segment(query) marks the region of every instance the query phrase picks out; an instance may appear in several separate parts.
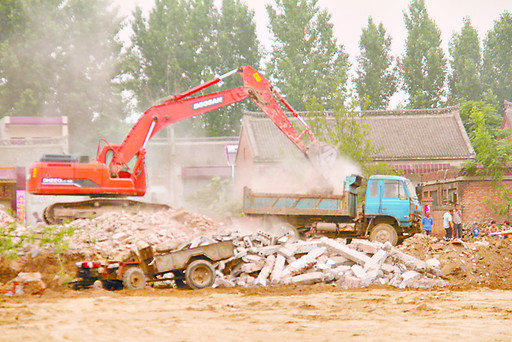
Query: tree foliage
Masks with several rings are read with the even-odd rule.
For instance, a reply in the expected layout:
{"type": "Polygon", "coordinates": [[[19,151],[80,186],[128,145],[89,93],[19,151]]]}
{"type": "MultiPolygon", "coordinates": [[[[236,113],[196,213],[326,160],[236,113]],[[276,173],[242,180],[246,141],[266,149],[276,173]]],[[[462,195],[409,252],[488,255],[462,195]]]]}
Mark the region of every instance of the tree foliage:
{"type": "Polygon", "coordinates": [[[333,32],[333,26],[330,15],[327,10],[321,10],[317,4],[318,0],[275,0],[273,6],[267,4],[266,8],[270,21],[270,27],[274,40],[270,60],[267,65],[267,73],[271,78],[273,84],[285,95],[287,100],[296,110],[305,110],[307,101],[314,97],[324,107],[328,109],[332,108],[334,100],[331,96],[335,90],[344,92],[348,76],[349,63],[347,54],[343,50],[343,46],[338,44],[333,32]]]}
{"type": "Polygon", "coordinates": [[[9,19],[0,25],[2,33],[7,34],[0,39],[0,115],[21,116],[69,116],[69,135],[80,139],[70,139],[71,151],[84,152],[84,145],[92,148],[86,152],[95,152],[94,143],[97,139],[96,132],[98,127],[104,127],[118,121],[121,108],[119,92],[112,83],[112,79],[116,72],[117,55],[120,46],[114,39],[121,26],[115,12],[110,9],[110,2],[105,0],[20,0],[3,2],[0,7],[0,15],[9,19]],[[5,28],[10,24],[14,29],[5,28]]]}
{"type": "Polygon", "coordinates": [[[438,106],[441,102],[444,92],[444,84],[446,72],[446,60],[441,45],[441,35],[440,31],[433,20],[429,17],[425,7],[425,0],[412,0],[409,6],[409,12],[404,14],[404,19],[407,31],[407,37],[405,54],[399,63],[400,67],[403,84],[403,88],[409,96],[409,102],[408,106],[411,108],[433,108],[438,106]]]}
{"type": "Polygon", "coordinates": [[[453,104],[461,103],[467,101],[478,101],[482,99],[483,89],[480,75],[482,62],[480,44],[477,30],[472,26],[469,18],[463,18],[464,25],[459,33],[454,33],[450,41],[449,46],[451,73],[448,77],[449,97],[449,102],[453,104]]]}
{"type": "Polygon", "coordinates": [[[391,96],[397,91],[397,78],[393,66],[394,59],[390,52],[391,38],[386,32],[381,22],[377,28],[373,21],[372,17],[369,17],[367,27],[363,28],[359,44],[361,54],[357,57],[358,67],[354,81],[357,95],[361,103],[365,99],[369,100],[368,109],[386,109],[389,103],[391,96]]]}
{"type": "Polygon", "coordinates": [[[512,66],[512,55],[510,51],[512,47],[512,16],[508,11],[501,14],[499,19],[495,21],[492,30],[488,31],[484,43],[482,78],[486,90],[490,89],[497,98],[497,106],[503,109],[503,100],[510,100],[512,97],[512,66]]]}
{"type": "MultiPolygon", "coordinates": [[[[221,74],[245,64],[258,66],[260,58],[259,45],[256,35],[254,19],[254,12],[239,0],[223,0],[221,9],[217,8],[213,0],[155,0],[155,6],[150,12],[148,18],[144,17],[141,9],[137,8],[134,13],[132,44],[124,58],[123,78],[125,87],[133,92],[133,97],[138,103],[138,110],[144,110],[153,105],[160,99],[179,93],[210,79],[216,74],[221,74]]],[[[232,110],[221,109],[182,123],[182,127],[189,126],[197,130],[202,130],[208,135],[233,134],[238,131],[240,116],[240,108],[236,113],[232,110]]],[[[225,82],[226,87],[236,86],[235,76],[225,82]]],[[[208,88],[207,92],[219,91],[219,88],[208,88]]]]}
{"type": "MultiPolygon", "coordinates": [[[[460,105],[459,113],[467,134],[471,141],[475,138],[475,132],[477,131],[477,127],[475,127],[475,120],[472,116],[474,112],[478,112],[482,114],[485,119],[483,122],[485,125],[486,130],[492,137],[494,140],[499,135],[499,131],[502,121],[502,117],[498,113],[496,107],[494,106],[495,98],[491,96],[490,100],[485,101],[471,101],[465,102],[460,105]]],[[[480,128],[481,131],[484,128],[480,128]]]]}
{"type": "Polygon", "coordinates": [[[346,105],[344,99],[344,94],[338,93],[333,94],[333,110],[327,114],[322,105],[314,98],[310,102],[308,106],[311,128],[316,136],[336,147],[340,155],[359,164],[362,170],[366,169],[372,160],[372,156],[380,147],[374,147],[371,142],[371,128],[364,120],[365,116],[363,111],[357,111],[356,108],[360,105],[355,100],[346,105]]]}

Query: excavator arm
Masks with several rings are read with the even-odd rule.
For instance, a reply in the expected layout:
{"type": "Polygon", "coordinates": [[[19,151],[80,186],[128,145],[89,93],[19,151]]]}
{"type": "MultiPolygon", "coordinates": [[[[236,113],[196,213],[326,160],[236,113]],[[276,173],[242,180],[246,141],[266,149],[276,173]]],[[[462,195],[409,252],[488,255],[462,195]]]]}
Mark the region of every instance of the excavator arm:
{"type": "Polygon", "coordinates": [[[299,148],[322,174],[336,159],[336,150],[332,146],[318,142],[307,124],[260,73],[251,67],[243,66],[174,96],[157,105],[151,107],[142,115],[121,144],[110,144],[104,138],[99,141],[96,160],[92,162],[78,162],[70,156],[54,155],[43,156],[40,162],[33,163],[30,168],[30,175],[27,187],[30,193],[40,195],[86,195],[98,197],[143,196],[146,191],[145,149],[148,142],[158,131],[170,124],[220,108],[250,98],[255,102],[258,106],[291,141],[299,148]],[[194,96],[193,95],[237,73],[241,75],[243,86],[204,95],[194,96]],[[281,108],[280,103],[284,105],[299,121],[303,125],[303,129],[299,134],[281,108]]]}
{"type": "MultiPolygon", "coordinates": [[[[122,144],[114,147],[108,145],[102,150],[98,149],[97,160],[106,161],[106,152],[110,150],[114,152],[109,165],[112,176],[116,177],[122,169],[127,167],[128,163],[145,148],[148,141],[160,130],[170,124],[220,108],[243,100],[250,97],[256,104],[293,143],[307,156],[318,170],[325,170],[326,166],[333,163],[336,157],[336,150],[330,145],[319,143],[306,123],[291,106],[258,71],[249,66],[242,66],[223,75],[214,78],[182,93],[175,95],[170,99],[148,109],[133,127],[122,144]],[[243,86],[196,97],[189,97],[192,95],[215,84],[237,72],[241,75],[243,86]],[[303,124],[304,130],[300,133],[294,128],[286,115],[281,108],[277,99],[303,124]],[[308,145],[303,141],[307,132],[311,141],[308,145]]],[[[136,173],[136,169],[131,172],[136,173]]]]}
{"type": "Polygon", "coordinates": [[[42,195],[89,195],[91,199],[79,202],[55,203],[45,209],[43,215],[46,223],[58,223],[65,219],[72,220],[79,218],[88,218],[97,216],[105,212],[121,208],[133,210],[160,209],[162,206],[118,198],[128,196],[143,196],[146,191],[145,149],[148,142],[158,131],[170,124],[220,108],[243,100],[249,97],[306,156],[322,175],[336,160],[336,151],[334,147],[317,141],[308,125],[286,101],[259,72],[248,66],[243,66],[190,89],[148,109],[132,128],[122,144],[110,144],[104,139],[99,140],[96,160],[90,162],[77,161],[74,156],[60,155],[46,155],[38,162],[33,163],[30,167],[27,188],[31,194],[42,195]],[[242,78],[243,86],[213,93],[193,97],[193,95],[238,72],[242,78]],[[281,108],[279,102],[285,106],[299,121],[303,126],[302,132],[297,132],[281,108]]]}

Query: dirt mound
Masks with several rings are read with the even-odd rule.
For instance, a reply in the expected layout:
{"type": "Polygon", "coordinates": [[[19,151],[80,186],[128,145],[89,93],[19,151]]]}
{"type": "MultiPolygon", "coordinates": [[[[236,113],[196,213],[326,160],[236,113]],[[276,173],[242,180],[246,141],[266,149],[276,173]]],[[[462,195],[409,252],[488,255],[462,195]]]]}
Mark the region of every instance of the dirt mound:
{"type": "Polygon", "coordinates": [[[483,286],[502,289],[512,289],[512,241],[502,240],[496,237],[485,236],[485,237],[446,241],[438,238],[418,234],[406,240],[399,248],[406,253],[423,260],[435,258],[440,261],[442,277],[450,282],[452,286],[483,286]]]}

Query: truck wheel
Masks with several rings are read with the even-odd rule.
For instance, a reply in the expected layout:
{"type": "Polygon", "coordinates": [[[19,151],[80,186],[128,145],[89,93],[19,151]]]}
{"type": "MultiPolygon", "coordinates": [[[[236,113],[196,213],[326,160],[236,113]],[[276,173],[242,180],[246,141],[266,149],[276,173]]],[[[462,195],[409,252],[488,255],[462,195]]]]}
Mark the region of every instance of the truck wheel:
{"type": "Polygon", "coordinates": [[[388,241],[394,246],[396,245],[398,240],[398,236],[396,231],[391,225],[383,223],[376,225],[372,230],[370,234],[370,239],[371,241],[384,243],[388,241]]]}
{"type": "Polygon", "coordinates": [[[292,224],[284,222],[277,222],[279,223],[274,223],[271,229],[272,233],[278,236],[282,236],[284,235],[288,236],[289,240],[287,241],[291,242],[296,241],[300,239],[300,235],[298,231],[292,224]]]}
{"type": "Polygon", "coordinates": [[[211,263],[206,260],[199,259],[191,262],[187,267],[185,273],[185,279],[187,284],[193,289],[199,289],[208,287],[212,286],[215,279],[215,272],[213,267],[211,263]]]}
{"type": "Polygon", "coordinates": [[[145,276],[143,272],[140,268],[136,267],[130,267],[124,272],[123,277],[123,284],[126,289],[141,289],[145,288],[146,284],[146,280],[145,276]]]}

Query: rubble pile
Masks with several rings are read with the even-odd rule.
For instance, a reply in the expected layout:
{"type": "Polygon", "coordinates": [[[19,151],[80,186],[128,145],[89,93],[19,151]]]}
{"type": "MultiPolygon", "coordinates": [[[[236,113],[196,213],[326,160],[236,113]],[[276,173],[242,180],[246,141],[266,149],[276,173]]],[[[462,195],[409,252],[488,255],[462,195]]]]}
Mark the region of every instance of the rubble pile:
{"type": "Polygon", "coordinates": [[[0,210],[0,224],[1,226],[10,224],[14,222],[15,220],[15,219],[4,211],[2,210],[0,210]]]}
{"type": "MultiPolygon", "coordinates": [[[[138,241],[143,241],[154,246],[172,241],[183,241],[202,235],[216,233],[220,225],[217,221],[205,216],[187,211],[181,208],[172,208],[155,212],[140,211],[136,213],[116,212],[106,213],[93,219],[80,219],[64,225],[63,227],[74,227],[74,232],[72,236],[64,236],[70,253],[79,253],[96,255],[100,258],[107,258],[117,260],[125,260],[129,255],[131,250],[137,248],[138,241]]],[[[31,226],[18,225],[17,229],[12,233],[21,236],[30,236],[45,228],[41,225],[31,226]]],[[[27,245],[19,254],[32,253],[37,246],[27,245]]]]}
{"type": "Polygon", "coordinates": [[[435,258],[441,262],[441,276],[455,286],[483,285],[503,289],[512,289],[512,241],[501,239],[497,236],[485,236],[476,238],[447,240],[440,238],[417,234],[405,240],[402,245],[396,247],[400,250],[417,258],[424,260],[435,258]]]}
{"type": "Polygon", "coordinates": [[[287,242],[287,236],[279,238],[264,232],[259,232],[243,236],[236,232],[226,233],[215,239],[224,241],[231,240],[235,246],[235,254],[232,258],[219,262],[216,266],[216,278],[214,287],[230,287],[239,286],[246,287],[276,284],[304,284],[327,283],[344,288],[356,288],[365,287],[373,284],[386,285],[402,288],[430,288],[436,286],[446,286],[447,282],[439,278],[440,270],[439,260],[433,259],[423,261],[400,251],[389,243],[384,244],[355,239],[348,245],[343,244],[344,240],[335,240],[325,237],[303,241],[287,242]]]}
{"type": "Polygon", "coordinates": [[[154,246],[172,241],[181,241],[193,238],[200,235],[216,233],[220,225],[217,221],[202,215],[179,209],[173,208],[152,213],[140,212],[132,215],[120,212],[107,213],[91,220],[83,219],[73,221],[71,225],[75,228],[75,232],[69,243],[69,249],[78,251],[86,249],[101,256],[119,260],[125,259],[132,249],[136,248],[139,241],[143,241],[154,246]]]}

